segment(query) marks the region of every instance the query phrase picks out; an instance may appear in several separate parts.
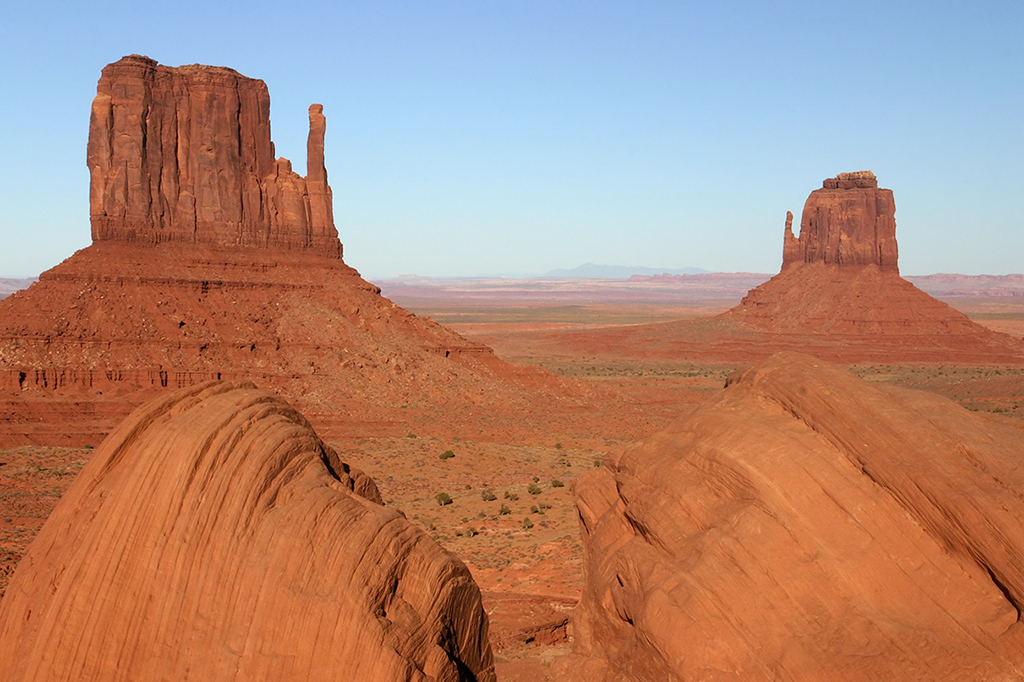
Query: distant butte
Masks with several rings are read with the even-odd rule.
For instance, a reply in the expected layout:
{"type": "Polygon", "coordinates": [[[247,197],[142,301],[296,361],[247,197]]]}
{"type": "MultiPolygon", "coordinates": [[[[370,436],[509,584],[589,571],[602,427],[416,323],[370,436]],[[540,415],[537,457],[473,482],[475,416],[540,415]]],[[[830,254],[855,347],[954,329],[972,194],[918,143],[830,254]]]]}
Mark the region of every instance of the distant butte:
{"type": "Polygon", "coordinates": [[[750,291],[740,304],[722,316],[760,332],[768,345],[804,350],[843,361],[879,357],[879,351],[895,359],[1008,361],[1024,359],[1024,345],[1013,338],[988,330],[899,276],[894,193],[880,187],[871,171],[840,174],[823,182],[823,187],[812,192],[804,205],[799,238],[792,233],[792,213],[787,214],[783,243],[783,262],[780,274],[750,291]],[[834,348],[801,346],[802,341],[822,340],[834,348]]]}

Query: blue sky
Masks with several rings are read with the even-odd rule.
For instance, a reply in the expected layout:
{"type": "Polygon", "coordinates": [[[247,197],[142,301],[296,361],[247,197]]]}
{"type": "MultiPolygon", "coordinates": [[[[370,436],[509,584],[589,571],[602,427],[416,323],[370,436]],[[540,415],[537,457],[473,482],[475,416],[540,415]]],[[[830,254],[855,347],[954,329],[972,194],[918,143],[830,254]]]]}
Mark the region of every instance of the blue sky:
{"type": "Polygon", "coordinates": [[[575,2],[561,1],[191,2],[41,2],[0,6],[0,276],[34,275],[89,244],[86,144],[89,107],[102,66],[130,53],[145,54],[165,64],[204,63],[229,66],[269,84],[276,149],[303,171],[308,104],[322,102],[328,119],[326,159],[346,261],[368,276],[527,274],[589,262],[730,271],[777,272],[786,209],[798,215],[808,193],[837,172],[870,169],[895,193],[902,271],[906,274],[948,272],[1001,274],[1024,271],[1024,10],[1022,2],[575,2]]]}

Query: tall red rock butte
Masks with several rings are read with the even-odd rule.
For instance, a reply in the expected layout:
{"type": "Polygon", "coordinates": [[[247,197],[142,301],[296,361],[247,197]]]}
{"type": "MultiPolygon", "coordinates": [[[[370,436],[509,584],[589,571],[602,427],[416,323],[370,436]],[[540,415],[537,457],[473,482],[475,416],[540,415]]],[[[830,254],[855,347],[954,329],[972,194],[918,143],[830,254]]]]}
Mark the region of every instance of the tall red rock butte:
{"type": "Polygon", "coordinates": [[[163,395],[133,412],[98,449],[49,518],[15,572],[0,608],[0,677],[8,682],[38,680],[382,680],[490,682],[495,680],[487,621],[478,589],[465,565],[395,510],[385,508],[373,480],[346,465],[313,431],[304,418],[278,397],[245,384],[210,382],[163,395]]]}
{"type": "Polygon", "coordinates": [[[741,303],[723,316],[758,331],[767,347],[802,350],[844,361],[885,358],[915,360],[1024,361],[1024,344],[1008,336],[988,330],[899,276],[894,193],[880,187],[871,171],[859,171],[824,180],[823,187],[812,192],[804,205],[799,238],[792,233],[792,213],[787,213],[781,273],[748,293],[741,303]]]}
{"type": "Polygon", "coordinates": [[[1024,500],[1023,496],[1024,425],[1011,418],[971,412],[933,393],[873,385],[816,358],[786,351],[731,376],[725,390],[669,428],[605,462],[577,482],[575,491],[585,553],[585,587],[573,618],[576,657],[564,664],[559,679],[590,681],[721,680],[861,681],[872,680],[1017,680],[1024,665],[1024,500]]]}
{"type": "Polygon", "coordinates": [[[324,164],[325,118],[320,105],[311,105],[306,177],[294,173],[287,158],[273,158],[267,86],[227,68],[196,65],[171,68],[134,54],[104,68],[92,107],[87,158],[91,179],[90,202],[93,243],[42,275],[37,283],[0,303],[0,443],[94,444],[143,399],[159,391],[210,379],[250,379],[284,393],[325,433],[357,423],[363,435],[405,432],[403,424],[421,417],[425,427],[455,434],[463,415],[492,403],[529,415],[524,389],[551,387],[564,398],[564,386],[548,374],[510,366],[496,358],[490,349],[396,306],[343,261],[324,164]]]}
{"type": "Polygon", "coordinates": [[[87,157],[91,176],[90,213],[93,241],[176,242],[314,250],[340,259],[342,250],[332,216],[332,198],[324,163],[325,118],[320,104],[310,105],[306,178],[297,175],[286,158],[276,159],[270,128],[270,97],[264,81],[247,78],[228,68],[194,65],[170,68],[143,56],[131,55],[103,69],[92,106],[87,157]]]}

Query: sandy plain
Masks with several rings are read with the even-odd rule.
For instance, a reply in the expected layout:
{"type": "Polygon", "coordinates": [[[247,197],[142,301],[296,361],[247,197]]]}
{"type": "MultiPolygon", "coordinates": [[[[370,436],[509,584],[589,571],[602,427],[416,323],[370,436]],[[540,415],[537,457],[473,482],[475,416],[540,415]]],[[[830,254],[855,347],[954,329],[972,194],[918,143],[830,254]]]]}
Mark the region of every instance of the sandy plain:
{"type": "MultiPolygon", "coordinates": [[[[384,436],[367,437],[354,427],[321,434],[349,463],[373,476],[387,504],[401,510],[468,565],[484,593],[500,680],[545,680],[551,659],[567,651],[572,631],[567,619],[582,587],[582,560],[577,518],[572,499],[572,482],[607,455],[665,427],[722,387],[726,377],[745,362],[690,358],[652,359],[636,348],[579,353],[578,347],[559,343],[559,333],[684,319],[705,320],[728,309],[765,276],[748,274],[684,282],[445,280],[380,282],[384,295],[421,316],[432,317],[470,339],[491,345],[499,357],[516,364],[534,365],[594,388],[588,409],[572,414],[553,414],[549,422],[522,422],[515,413],[467,417],[463,432],[445,437],[424,433],[415,413],[384,436]]],[[[91,453],[91,448],[26,447],[0,450],[0,594],[29,543],[91,453]]],[[[867,380],[933,391],[953,399],[971,410],[994,412],[1024,420],[1024,367],[877,362],[850,366],[853,371],[867,380]]],[[[994,293],[990,289],[966,291],[961,280],[959,292],[934,292],[976,321],[995,330],[1024,339],[1024,296],[1016,294],[1017,282],[994,293]]]]}

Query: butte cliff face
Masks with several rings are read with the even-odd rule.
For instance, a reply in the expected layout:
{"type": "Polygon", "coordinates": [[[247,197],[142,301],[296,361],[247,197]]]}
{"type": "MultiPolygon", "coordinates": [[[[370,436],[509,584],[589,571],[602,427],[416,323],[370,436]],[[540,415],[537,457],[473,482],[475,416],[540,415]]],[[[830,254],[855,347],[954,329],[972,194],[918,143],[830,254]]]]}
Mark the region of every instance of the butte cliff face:
{"type": "Polygon", "coordinates": [[[170,393],[139,408],[99,448],[45,524],[16,571],[0,608],[0,676],[5,680],[328,680],[491,681],[495,679],[481,595],[466,567],[396,511],[384,508],[372,479],[348,467],[315,434],[303,417],[279,398],[248,385],[213,382],[170,393]]]}
{"type": "Polygon", "coordinates": [[[370,424],[397,432],[411,414],[440,429],[455,428],[462,412],[492,404],[522,411],[525,386],[553,385],[553,378],[504,364],[487,348],[396,306],[342,260],[324,164],[325,119],[319,105],[311,106],[306,178],[293,172],[287,159],[274,159],[266,85],[227,68],[196,65],[174,68],[132,55],[104,68],[93,107],[88,148],[93,244],[42,275],[36,284],[0,302],[0,443],[94,444],[140,401],[158,391],[211,379],[251,379],[282,392],[324,430],[328,422],[370,424]]]}
{"type": "Polygon", "coordinates": [[[270,99],[265,82],[244,77],[230,68],[197,65],[170,68],[143,56],[131,55],[104,68],[92,106],[87,157],[91,177],[90,210],[93,241],[181,242],[313,250],[340,258],[341,250],[333,220],[331,194],[324,166],[325,119],[320,105],[311,105],[306,178],[294,173],[287,159],[276,159],[270,131],[270,99]]]}
{"type": "Polygon", "coordinates": [[[871,385],[838,368],[806,355],[782,353],[731,377],[725,390],[693,413],[581,479],[576,488],[586,562],[584,596],[574,618],[578,659],[563,672],[579,680],[878,680],[1016,679],[1024,663],[1021,609],[1024,605],[1024,473],[1024,428],[1012,419],[976,414],[934,394],[871,385]]]}
{"type": "Polygon", "coordinates": [[[811,193],[804,206],[799,237],[792,234],[792,214],[788,212],[784,240],[783,270],[796,263],[820,263],[839,266],[855,266],[874,265],[884,270],[898,271],[898,252],[895,233],[895,203],[892,190],[878,188],[877,179],[871,171],[840,173],[837,177],[825,180],[822,188],[811,193]]]}

